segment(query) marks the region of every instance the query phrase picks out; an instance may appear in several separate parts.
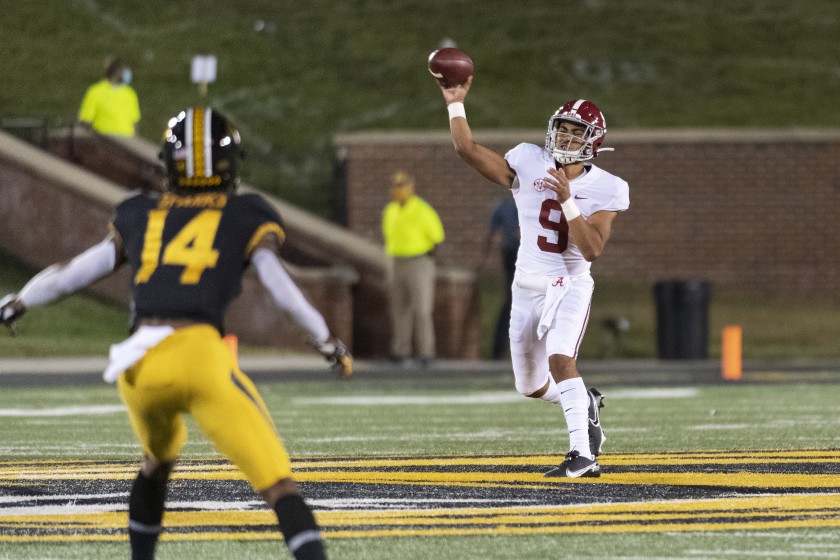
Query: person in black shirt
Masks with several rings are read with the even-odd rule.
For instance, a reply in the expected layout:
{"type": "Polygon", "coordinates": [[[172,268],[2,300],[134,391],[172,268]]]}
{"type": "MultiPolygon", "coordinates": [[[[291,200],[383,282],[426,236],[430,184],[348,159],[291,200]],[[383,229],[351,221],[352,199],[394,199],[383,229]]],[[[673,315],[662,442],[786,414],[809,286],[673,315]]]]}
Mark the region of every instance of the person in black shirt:
{"type": "Polygon", "coordinates": [[[495,237],[499,237],[500,256],[505,276],[504,280],[505,298],[499,312],[493,338],[492,359],[497,360],[502,360],[509,348],[509,341],[508,334],[511,314],[512,296],[511,287],[514,280],[515,266],[520,240],[520,234],[517,209],[513,198],[509,196],[501,200],[495,208],[491,217],[489,233],[485,245],[481,268],[490,254],[490,249],[495,237]]]}

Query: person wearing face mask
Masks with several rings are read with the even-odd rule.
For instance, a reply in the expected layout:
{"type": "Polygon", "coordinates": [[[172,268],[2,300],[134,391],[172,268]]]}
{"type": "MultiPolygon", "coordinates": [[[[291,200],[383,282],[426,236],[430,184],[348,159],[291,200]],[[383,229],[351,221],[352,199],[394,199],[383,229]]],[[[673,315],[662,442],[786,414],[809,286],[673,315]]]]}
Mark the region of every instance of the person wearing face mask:
{"type": "Polygon", "coordinates": [[[130,84],[132,77],[131,69],[119,58],[111,57],[106,61],[105,70],[105,77],[88,88],[85,94],[79,111],[78,120],[83,127],[89,128],[101,134],[119,136],[132,136],[137,134],[137,127],[141,116],[137,94],[130,84]]]}

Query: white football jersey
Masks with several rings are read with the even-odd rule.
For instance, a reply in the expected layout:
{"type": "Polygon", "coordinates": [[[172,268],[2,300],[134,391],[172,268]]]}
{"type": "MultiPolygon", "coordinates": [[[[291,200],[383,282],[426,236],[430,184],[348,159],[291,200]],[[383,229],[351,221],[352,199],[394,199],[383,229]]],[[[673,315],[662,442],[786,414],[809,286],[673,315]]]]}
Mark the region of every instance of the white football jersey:
{"type": "MultiPolygon", "coordinates": [[[[592,264],[585,260],[577,245],[570,239],[568,226],[555,193],[545,187],[544,179],[549,176],[547,169],[555,166],[551,153],[535,144],[522,143],[511,149],[504,157],[516,175],[512,189],[517,208],[521,233],[521,240],[516,263],[517,270],[530,274],[552,276],[575,276],[586,273],[592,264]]],[[[629,187],[626,182],[594,165],[587,164],[587,173],[569,182],[571,194],[582,215],[586,218],[598,211],[623,211],[629,209],[629,187]]]]}

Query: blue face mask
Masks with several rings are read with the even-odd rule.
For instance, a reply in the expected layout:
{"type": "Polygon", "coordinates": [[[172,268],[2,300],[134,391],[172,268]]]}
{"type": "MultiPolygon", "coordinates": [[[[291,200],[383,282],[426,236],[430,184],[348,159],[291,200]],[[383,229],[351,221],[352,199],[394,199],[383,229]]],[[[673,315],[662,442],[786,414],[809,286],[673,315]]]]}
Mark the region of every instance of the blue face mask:
{"type": "Polygon", "coordinates": [[[132,77],[132,70],[129,68],[124,68],[122,74],[122,83],[127,85],[131,83],[132,77]]]}

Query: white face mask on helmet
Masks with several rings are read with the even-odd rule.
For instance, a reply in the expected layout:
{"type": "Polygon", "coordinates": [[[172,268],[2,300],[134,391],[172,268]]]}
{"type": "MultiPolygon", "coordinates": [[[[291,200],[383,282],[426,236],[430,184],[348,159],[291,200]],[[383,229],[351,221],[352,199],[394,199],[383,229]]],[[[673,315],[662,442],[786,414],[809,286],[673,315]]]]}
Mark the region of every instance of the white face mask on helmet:
{"type": "Polygon", "coordinates": [[[558,109],[549,120],[545,146],[551,153],[557,163],[563,165],[590,160],[596,157],[606,133],[606,126],[604,117],[599,108],[592,102],[585,100],[574,100],[568,102],[558,109]],[[572,135],[561,130],[560,125],[564,122],[573,123],[576,127],[585,130],[579,135],[572,135]]]}

